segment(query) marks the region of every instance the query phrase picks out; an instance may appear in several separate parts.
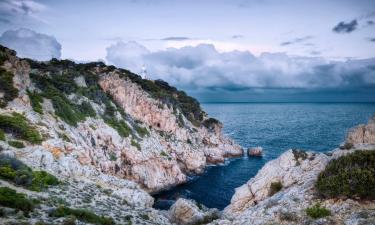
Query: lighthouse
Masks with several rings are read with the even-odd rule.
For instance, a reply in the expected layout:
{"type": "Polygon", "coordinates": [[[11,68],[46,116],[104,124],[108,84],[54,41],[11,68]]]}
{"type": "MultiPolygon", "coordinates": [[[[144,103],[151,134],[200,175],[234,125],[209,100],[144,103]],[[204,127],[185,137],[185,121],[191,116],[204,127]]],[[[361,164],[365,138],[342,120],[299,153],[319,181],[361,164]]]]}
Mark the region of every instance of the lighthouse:
{"type": "Polygon", "coordinates": [[[148,79],[146,66],[143,64],[141,69],[141,73],[140,74],[143,79],[148,79]]]}

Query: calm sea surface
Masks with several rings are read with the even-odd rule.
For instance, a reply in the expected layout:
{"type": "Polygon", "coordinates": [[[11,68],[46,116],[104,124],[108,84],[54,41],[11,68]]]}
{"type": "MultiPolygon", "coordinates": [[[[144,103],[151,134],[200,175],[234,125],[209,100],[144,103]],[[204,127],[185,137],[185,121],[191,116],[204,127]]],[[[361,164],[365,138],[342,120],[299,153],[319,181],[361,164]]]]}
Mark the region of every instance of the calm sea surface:
{"type": "Polygon", "coordinates": [[[156,195],[155,208],[167,209],[179,197],[190,198],[209,207],[222,209],[229,204],[235,188],[247,182],[251,177],[255,176],[257,172],[266,162],[275,158],[288,149],[295,148],[324,152],[336,148],[344,139],[348,129],[360,123],[365,123],[375,112],[375,103],[227,103],[202,104],[205,111],[212,117],[219,119],[224,125],[224,133],[233,139],[239,144],[245,148],[253,146],[263,146],[264,158],[249,158],[245,157],[228,160],[224,165],[208,167],[202,176],[192,177],[190,182],[156,195]]]}

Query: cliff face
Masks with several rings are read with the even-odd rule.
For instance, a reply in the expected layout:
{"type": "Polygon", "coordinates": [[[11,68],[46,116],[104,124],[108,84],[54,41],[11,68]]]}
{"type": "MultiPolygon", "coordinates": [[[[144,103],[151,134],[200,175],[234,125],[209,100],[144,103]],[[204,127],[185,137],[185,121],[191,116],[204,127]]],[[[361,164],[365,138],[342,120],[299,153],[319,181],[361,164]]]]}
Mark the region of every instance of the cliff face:
{"type": "MultiPolygon", "coordinates": [[[[371,141],[375,139],[375,134],[373,131],[374,119],[371,119],[367,125],[362,125],[350,130],[345,143],[355,143],[347,149],[335,149],[325,154],[324,153],[306,152],[298,150],[288,150],[276,159],[269,162],[259,171],[255,177],[250,179],[247,183],[237,188],[229,206],[224,209],[222,219],[210,223],[213,224],[277,224],[375,224],[375,213],[372,211],[375,206],[375,202],[372,200],[363,201],[358,198],[351,199],[347,198],[322,198],[318,193],[315,185],[319,174],[327,168],[327,164],[333,160],[358,151],[375,151],[375,144],[371,141]],[[331,213],[322,218],[312,218],[307,213],[307,209],[317,204],[319,204],[331,213]]],[[[369,189],[373,188],[372,184],[367,184],[369,189]]],[[[363,173],[363,179],[367,176],[363,173]]]]}
{"type": "MultiPolygon", "coordinates": [[[[40,167],[69,176],[76,176],[86,166],[101,173],[134,181],[148,191],[158,191],[185,182],[189,173],[202,173],[207,163],[223,162],[225,157],[241,155],[242,149],[221,134],[221,122],[207,123],[208,119],[195,100],[164,82],[144,80],[128,71],[106,66],[102,63],[76,64],[67,60],[63,61],[53,60],[45,63],[18,59],[14,52],[2,47],[2,68],[13,75],[13,85],[18,91],[18,95],[8,101],[5,107],[0,110],[0,114],[22,113],[32,125],[43,134],[43,142],[36,146],[26,142],[26,148],[22,149],[24,160],[36,167],[40,167]],[[51,157],[59,163],[46,160],[51,157]]],[[[0,90],[3,96],[7,89],[0,90]]]]}

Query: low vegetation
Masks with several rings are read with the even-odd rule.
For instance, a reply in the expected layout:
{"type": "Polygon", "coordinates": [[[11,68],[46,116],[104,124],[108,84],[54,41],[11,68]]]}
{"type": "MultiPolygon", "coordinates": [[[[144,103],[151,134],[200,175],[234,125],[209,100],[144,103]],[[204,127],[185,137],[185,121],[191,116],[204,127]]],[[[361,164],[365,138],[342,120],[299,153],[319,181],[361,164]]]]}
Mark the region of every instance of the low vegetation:
{"type": "Polygon", "coordinates": [[[10,157],[2,155],[0,155],[0,179],[3,179],[15,184],[15,185],[22,186],[28,189],[35,191],[42,191],[50,186],[59,184],[58,179],[54,176],[44,171],[34,171],[29,167],[20,161],[15,158],[10,157]]]}
{"type": "Polygon", "coordinates": [[[343,150],[348,150],[352,148],[353,148],[354,145],[351,143],[346,142],[344,145],[340,146],[340,149],[343,150]]]}
{"type": "Polygon", "coordinates": [[[50,212],[49,216],[54,217],[58,217],[56,218],[63,217],[73,216],[77,219],[84,222],[99,225],[113,225],[115,224],[114,220],[110,217],[99,216],[92,212],[88,210],[84,209],[78,209],[70,208],[65,206],[61,206],[50,212]]]}
{"type": "Polygon", "coordinates": [[[0,130],[0,141],[5,141],[6,139],[5,133],[1,128],[0,130]]]}
{"type": "Polygon", "coordinates": [[[270,186],[269,195],[270,196],[274,195],[275,194],[281,190],[282,188],[283,187],[281,182],[279,181],[275,182],[272,182],[270,186]]]}
{"type": "Polygon", "coordinates": [[[7,133],[11,133],[17,138],[19,138],[30,142],[34,144],[39,144],[42,142],[42,138],[38,131],[33,127],[29,125],[29,124],[25,117],[22,115],[14,112],[12,115],[0,115],[0,129],[7,133]]]}
{"type": "Polygon", "coordinates": [[[323,207],[318,203],[313,206],[306,209],[306,214],[310,217],[314,219],[316,219],[326,217],[331,215],[331,211],[324,207],[323,207]]]}
{"type": "Polygon", "coordinates": [[[11,101],[18,96],[18,89],[14,87],[13,82],[13,74],[7,71],[2,68],[0,68],[0,93],[3,93],[3,95],[4,96],[0,97],[0,108],[6,107],[8,102],[11,101]]]}
{"type": "Polygon", "coordinates": [[[141,150],[141,146],[140,145],[136,140],[132,139],[131,141],[131,145],[137,148],[137,150],[141,151],[139,150],[141,150]]]}
{"type": "Polygon", "coordinates": [[[329,198],[342,197],[368,199],[375,199],[375,150],[370,150],[366,151],[364,150],[355,152],[331,161],[319,175],[315,186],[316,186],[317,191],[321,196],[329,198]]]}
{"type": "Polygon", "coordinates": [[[27,92],[31,103],[31,105],[34,111],[40,113],[38,114],[43,114],[43,109],[41,104],[43,101],[43,100],[42,96],[38,93],[34,91],[35,92],[32,92],[28,90],[27,92]]]}
{"type": "Polygon", "coordinates": [[[18,193],[14,190],[7,187],[0,187],[0,205],[3,206],[20,210],[26,213],[27,214],[34,209],[34,205],[33,201],[27,198],[26,195],[22,194],[23,193],[18,193]]]}
{"type": "Polygon", "coordinates": [[[17,141],[8,141],[8,144],[13,147],[18,148],[24,148],[25,146],[23,142],[17,141]]]}

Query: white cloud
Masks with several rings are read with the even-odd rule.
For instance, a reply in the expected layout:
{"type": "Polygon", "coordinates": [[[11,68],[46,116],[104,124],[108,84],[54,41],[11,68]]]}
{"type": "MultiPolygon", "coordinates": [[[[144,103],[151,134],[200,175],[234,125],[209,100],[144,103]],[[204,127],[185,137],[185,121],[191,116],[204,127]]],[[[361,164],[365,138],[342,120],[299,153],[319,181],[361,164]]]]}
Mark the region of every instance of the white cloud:
{"type": "Polygon", "coordinates": [[[319,57],[291,57],[284,53],[264,53],[257,57],[247,51],[241,51],[219,52],[214,45],[208,44],[178,48],[169,48],[165,50],[150,52],[143,46],[134,42],[127,43],[120,42],[107,48],[107,61],[117,66],[129,69],[137,74],[144,63],[149,71],[149,76],[155,79],[162,79],[180,87],[191,88],[222,88],[227,89],[258,88],[321,88],[344,87],[366,87],[370,85],[375,85],[375,58],[364,60],[354,60],[343,62],[331,62],[319,57]]]}
{"type": "Polygon", "coordinates": [[[61,46],[59,42],[52,36],[35,32],[35,31],[28,29],[22,28],[17,30],[9,30],[4,32],[0,37],[0,44],[17,51],[17,55],[20,57],[30,58],[43,61],[48,60],[52,58],[61,58],[61,46]]]}

